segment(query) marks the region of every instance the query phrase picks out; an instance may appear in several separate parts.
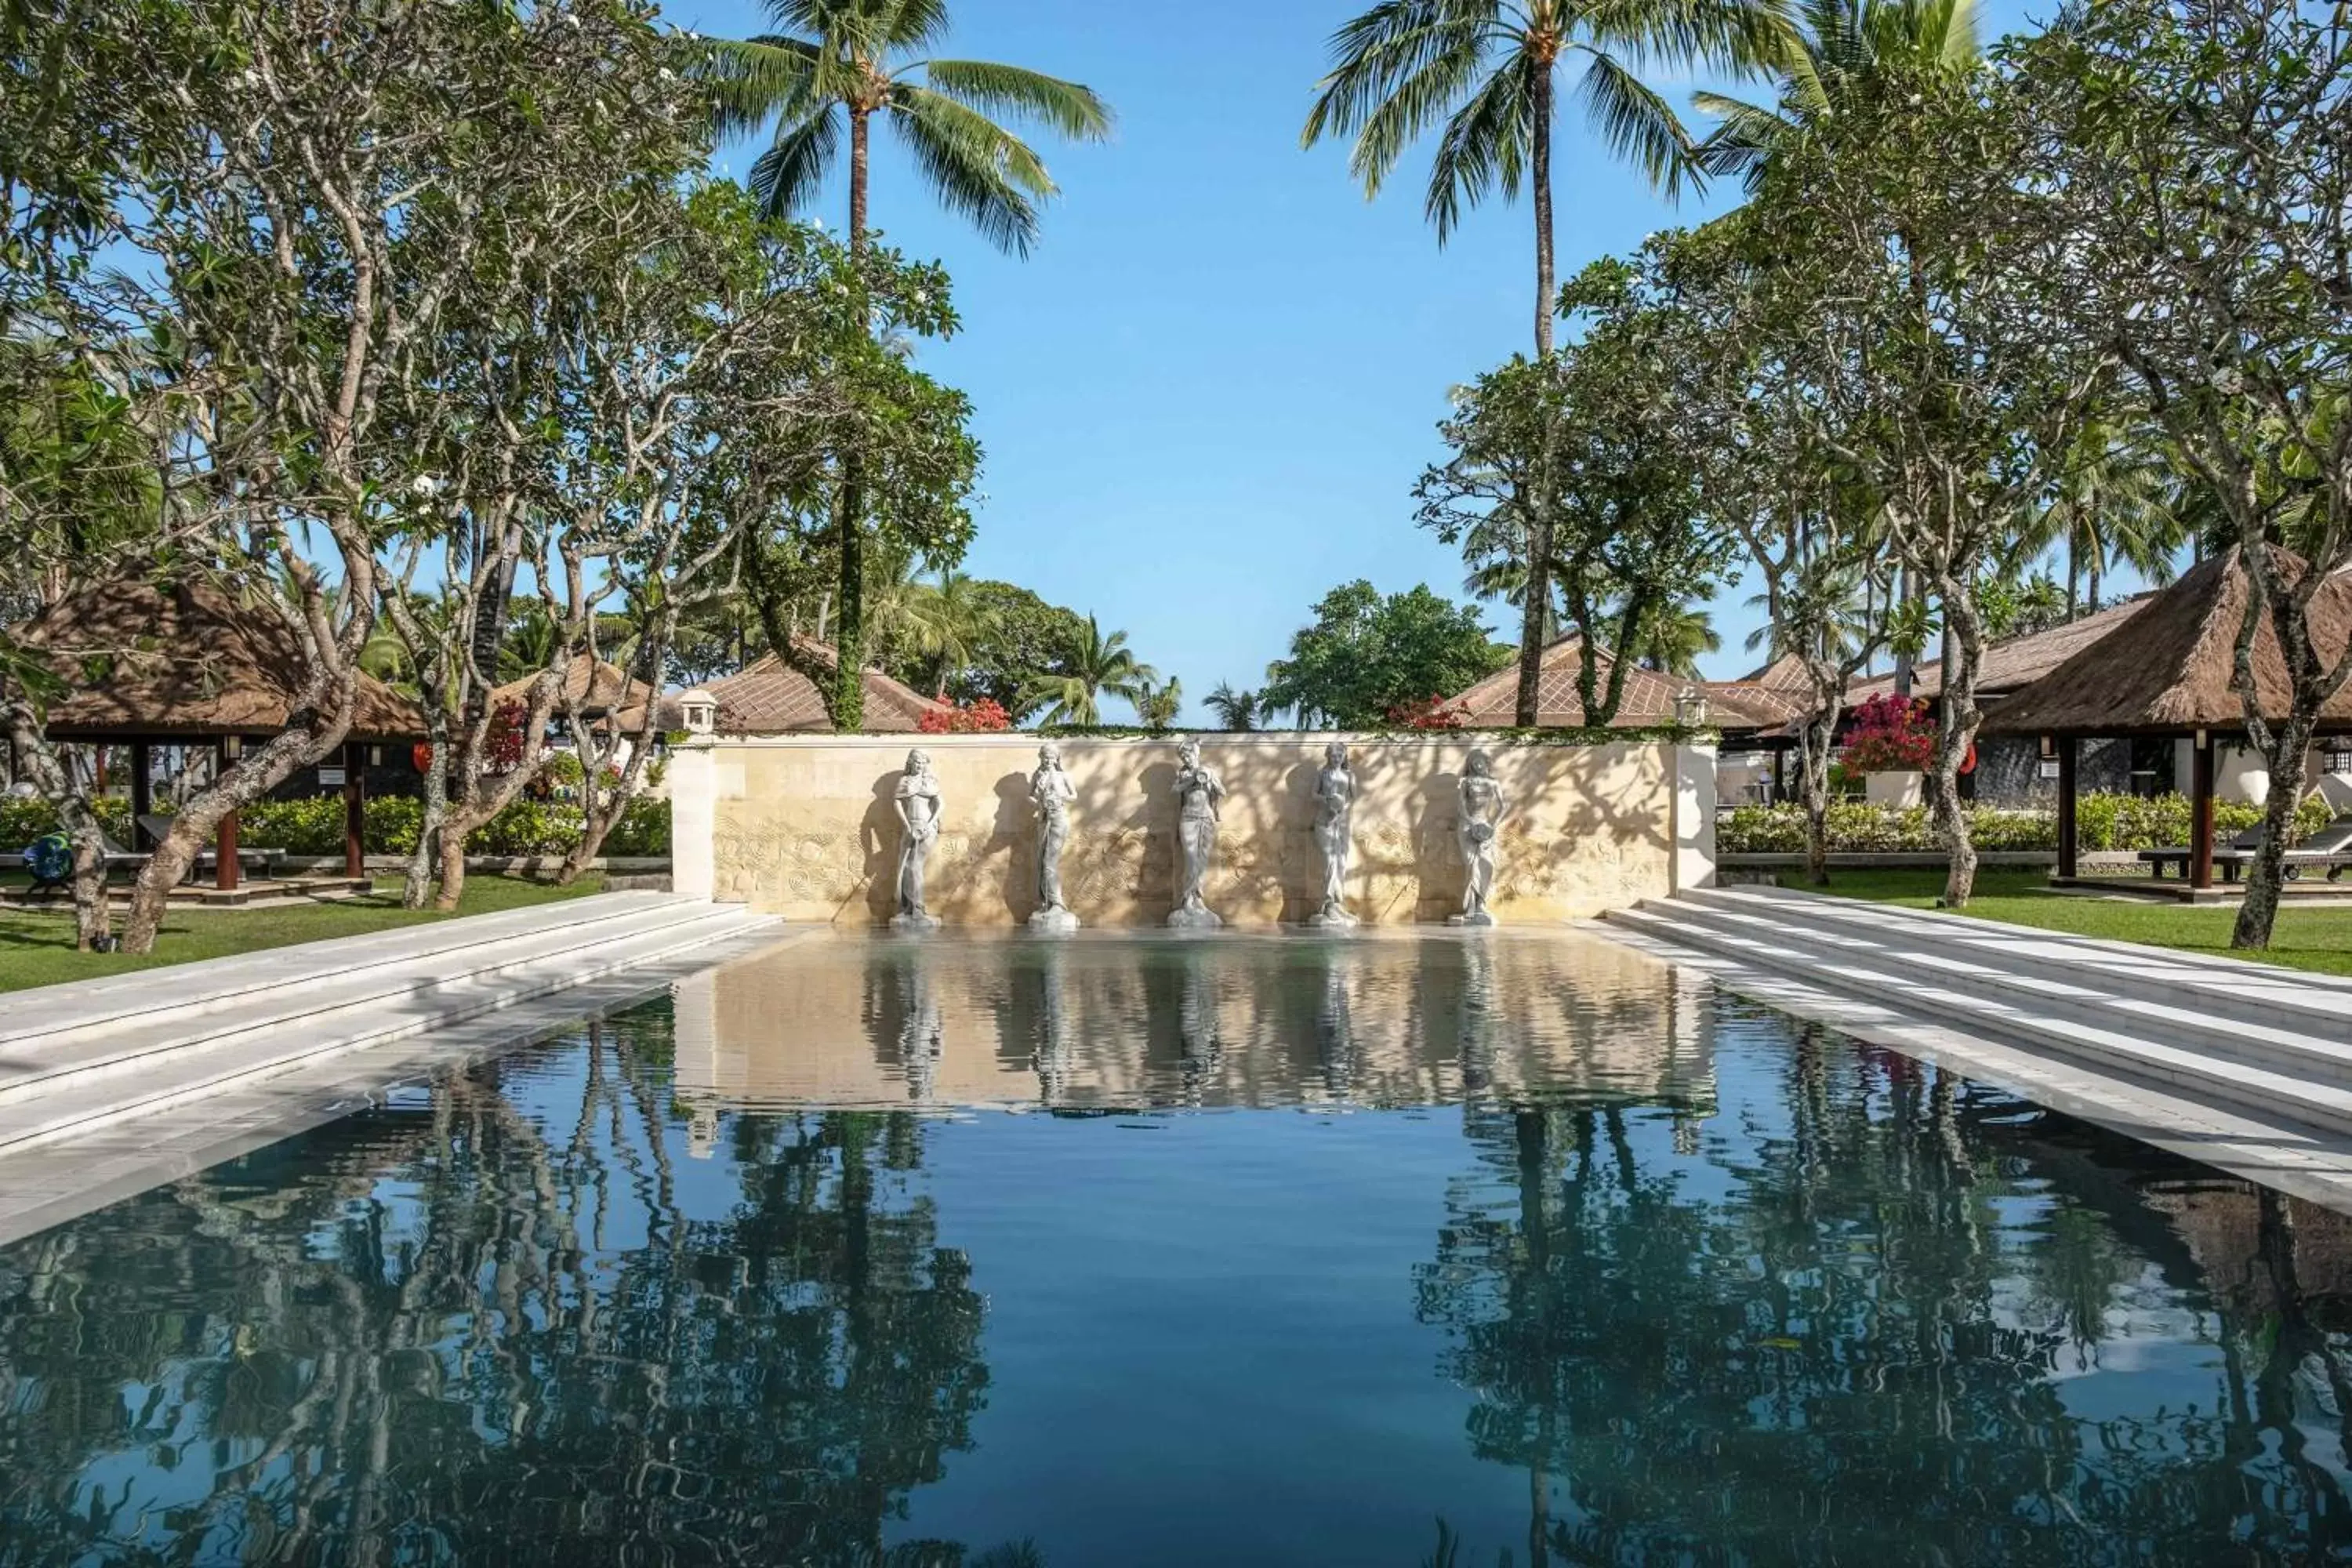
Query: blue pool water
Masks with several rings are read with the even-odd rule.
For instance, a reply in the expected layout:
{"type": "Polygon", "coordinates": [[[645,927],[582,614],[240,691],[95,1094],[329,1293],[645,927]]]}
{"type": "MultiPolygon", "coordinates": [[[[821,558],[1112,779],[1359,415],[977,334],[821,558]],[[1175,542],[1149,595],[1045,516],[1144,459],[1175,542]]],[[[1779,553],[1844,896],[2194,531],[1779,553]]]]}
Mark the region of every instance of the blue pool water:
{"type": "Polygon", "coordinates": [[[0,1250],[0,1564],[415,1563],[1330,1564],[2306,1563],[2352,1553],[2352,1223],[1951,1076],[1802,1025],[1582,936],[1502,932],[1487,937],[811,941],[721,968],[641,1005],[0,1250]]]}

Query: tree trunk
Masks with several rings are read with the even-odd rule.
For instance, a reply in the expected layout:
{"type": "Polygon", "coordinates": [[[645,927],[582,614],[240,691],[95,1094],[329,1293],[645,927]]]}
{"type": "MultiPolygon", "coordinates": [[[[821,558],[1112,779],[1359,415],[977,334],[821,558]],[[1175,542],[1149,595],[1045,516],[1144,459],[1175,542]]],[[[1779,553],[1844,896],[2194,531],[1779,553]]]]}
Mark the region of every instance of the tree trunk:
{"type": "Polygon", "coordinates": [[[1536,231],[1537,270],[1536,342],[1538,358],[1549,356],[1553,349],[1555,304],[1552,195],[1550,173],[1553,86],[1551,68],[1546,63],[1534,69],[1530,85],[1532,126],[1530,170],[1536,231]]]}
{"type": "MultiPolygon", "coordinates": [[[[836,500],[839,611],[829,715],[836,732],[853,732],[862,728],[865,621],[863,595],[865,485],[862,454],[853,447],[842,453],[840,490],[836,500]]],[[[853,257],[862,257],[866,251],[870,134],[870,111],[854,109],[851,114],[850,241],[853,257]]]]}
{"type": "Polygon", "coordinates": [[[2284,858],[2296,812],[2305,788],[2308,751],[2315,726],[2312,719],[2298,712],[2271,725],[2270,744],[2263,750],[2270,778],[2261,839],[2246,874],[2246,890],[2231,932],[2231,947],[2240,950],[2264,950],[2270,944],[2284,884],[2284,858]]]}
{"type": "Polygon", "coordinates": [[[465,862],[471,826],[457,819],[443,823],[439,837],[440,889],[435,902],[436,910],[453,913],[462,899],[467,871],[465,862]]]}
{"type": "Polygon", "coordinates": [[[1982,626],[1974,604],[1972,584],[1948,582],[1945,586],[1945,631],[1941,668],[1940,719],[1934,768],[1928,777],[1935,829],[1948,856],[1948,879],[1942,904],[1950,909],[1964,908],[1971,895],[1978,859],[1958,784],[1962,767],[1973,745],[1981,716],[1974,696],[1982,653],[1982,626]]]}
{"type": "Polygon", "coordinates": [[[447,816],[446,766],[450,754],[446,708],[438,702],[427,703],[427,727],[432,757],[422,773],[422,798],[418,836],[406,869],[402,900],[404,910],[423,910],[431,889],[436,844],[447,816]]]}
{"type": "Polygon", "coordinates": [[[1829,801],[1829,771],[1838,714],[1838,695],[1822,696],[1816,688],[1816,711],[1801,728],[1801,776],[1807,830],[1807,879],[1810,884],[1819,887],[1830,885],[1826,816],[1829,801]]]}
{"type": "Polygon", "coordinates": [[[1548,508],[1540,503],[1532,510],[1527,531],[1528,572],[1522,612],[1518,675],[1515,700],[1515,725],[1529,729],[1538,723],[1539,693],[1545,645],[1545,630],[1551,591],[1549,569],[1552,535],[1548,508]]]}
{"type": "Polygon", "coordinates": [[[70,770],[43,731],[29,704],[13,701],[7,705],[9,733],[21,768],[55,811],[74,851],[74,869],[71,887],[79,951],[91,951],[110,935],[110,920],[106,893],[106,843],[103,828],[88,795],[78,786],[70,770]]]}
{"type": "Polygon", "coordinates": [[[344,744],[353,706],[353,682],[347,676],[330,698],[333,714],[316,716],[311,725],[289,730],[245,755],[184,804],[135,882],[123,933],[123,951],[142,954],[152,952],[170,890],[182,881],[204,847],[214,841],[221,819],[260,798],[297,771],[322,762],[344,744]]]}

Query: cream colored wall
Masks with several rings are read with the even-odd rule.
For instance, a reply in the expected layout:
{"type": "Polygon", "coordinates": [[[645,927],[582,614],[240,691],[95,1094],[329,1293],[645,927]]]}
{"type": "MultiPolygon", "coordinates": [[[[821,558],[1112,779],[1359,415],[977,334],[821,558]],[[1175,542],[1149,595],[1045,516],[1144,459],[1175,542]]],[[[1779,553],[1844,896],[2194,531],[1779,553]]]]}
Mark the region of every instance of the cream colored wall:
{"type": "MultiPolygon", "coordinates": [[[[910,745],[906,738],[810,736],[718,740],[711,748],[712,896],[797,920],[866,926],[889,917],[899,834],[891,798],[910,745]]],[[[1504,825],[1495,910],[1504,921],[1525,923],[1581,918],[1671,890],[1675,875],[1675,762],[1672,745],[1643,742],[1606,745],[1497,744],[1487,747],[1512,808],[1504,825]]],[[[1062,870],[1068,904],[1091,927],[1160,925],[1171,904],[1175,868],[1174,740],[1083,739],[1060,743],[1077,796],[1062,870]]],[[[1458,910],[1465,869],[1454,837],[1457,778],[1471,745],[1458,738],[1349,740],[1358,786],[1349,907],[1370,923],[1435,921],[1458,910]]],[[[1313,837],[1313,787],[1330,735],[1202,735],[1204,757],[1226,785],[1217,858],[1206,889],[1209,905],[1231,924],[1261,925],[1305,920],[1320,902],[1320,869],[1313,837]]],[[[1026,787],[1038,749],[1035,736],[925,737],[946,803],[940,842],[930,858],[927,906],[950,926],[1009,926],[1025,921],[1034,903],[1034,824],[1026,787]]]]}

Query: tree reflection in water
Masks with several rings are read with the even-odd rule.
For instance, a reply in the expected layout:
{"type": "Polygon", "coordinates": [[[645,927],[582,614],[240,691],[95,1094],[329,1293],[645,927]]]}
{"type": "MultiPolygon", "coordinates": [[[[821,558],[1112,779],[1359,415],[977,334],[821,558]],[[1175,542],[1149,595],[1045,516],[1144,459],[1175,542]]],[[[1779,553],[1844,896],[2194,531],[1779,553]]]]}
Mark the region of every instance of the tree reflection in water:
{"type": "MultiPolygon", "coordinates": [[[[1528,1472],[1529,1520],[1523,1551],[1533,1563],[2305,1563],[2352,1550],[2345,1482],[2352,1440],[2352,1364],[2342,1335],[2347,1226],[2340,1217],[2201,1173],[2152,1192],[2102,1163],[2096,1131],[1964,1087],[1936,1068],[1808,1036],[1788,1059],[1784,1127],[1749,1127],[1700,1161],[1664,1116],[1606,1101],[1464,1110],[1482,1173],[1455,1183],[1433,1260],[1416,1271],[1420,1314],[1449,1332],[1444,1371],[1475,1394],[1467,1434],[1475,1454],[1528,1472]],[[2214,1311],[2222,1365],[2138,1415],[2074,1408],[2060,1373],[2089,1369],[2162,1295],[2214,1311]],[[2298,1217],[2327,1224],[2326,1289],[2303,1277],[2298,1217]]],[[[1443,1526],[1436,1563],[1468,1564],[1473,1553],[1443,1526]]]]}
{"type": "Polygon", "coordinates": [[[435,1089],[427,1108],[357,1117],[268,1154],[194,1177],[0,1253],[0,1564],[143,1563],[965,1563],[952,1542],[882,1547],[884,1526],[969,1438],[988,1378],[980,1353],[982,1306],[961,1255],[935,1246],[932,1207],[904,1178],[921,1163],[926,1127],[905,1112],[742,1116],[730,1122],[740,1192],[687,1205],[673,1162],[660,1020],[648,1016],[624,1039],[592,1033],[569,1126],[517,1109],[553,1093],[509,1094],[497,1064],[435,1089]]]}

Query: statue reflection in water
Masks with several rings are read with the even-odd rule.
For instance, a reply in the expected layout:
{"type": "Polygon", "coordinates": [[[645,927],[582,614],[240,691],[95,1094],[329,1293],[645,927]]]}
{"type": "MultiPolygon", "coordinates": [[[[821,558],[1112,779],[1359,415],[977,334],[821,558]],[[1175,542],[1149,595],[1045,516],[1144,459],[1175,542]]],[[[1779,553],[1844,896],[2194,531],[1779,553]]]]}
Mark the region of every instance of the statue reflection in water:
{"type": "Polygon", "coordinates": [[[1039,944],[1036,1005],[1034,1015],[1034,1062],[1041,1104],[1050,1108],[1062,1104],[1066,1098],[1073,1061],[1073,1031],[1066,992],[1066,949],[1061,944],[1039,944]]]}
{"type": "Polygon", "coordinates": [[[1493,1088],[1495,1017],[1493,953],[1483,942],[1464,943],[1459,950],[1464,962],[1459,1016],[1458,1060],[1465,1096],[1478,1099],[1493,1088]]]}
{"type": "Polygon", "coordinates": [[[1318,1058],[1326,1092],[1335,1101],[1344,1102],[1351,1098],[1356,1078],[1356,1047],[1351,1023],[1348,966],[1339,954],[1332,954],[1325,969],[1317,1022],[1318,1058]]]}
{"type": "Polygon", "coordinates": [[[1216,948],[1192,948],[1182,952],[1183,973],[1178,1010],[1179,1038],[1181,1053],[1181,1081],[1186,1099],[1196,1101],[1221,1065],[1223,1053],[1220,1012],[1220,989],[1214,967],[1216,948]]]}
{"type": "Polygon", "coordinates": [[[920,1104],[934,1098],[943,1053],[943,1025],[928,963],[919,957],[902,969],[900,976],[901,1019],[898,1038],[898,1050],[909,1100],[920,1104]]]}

